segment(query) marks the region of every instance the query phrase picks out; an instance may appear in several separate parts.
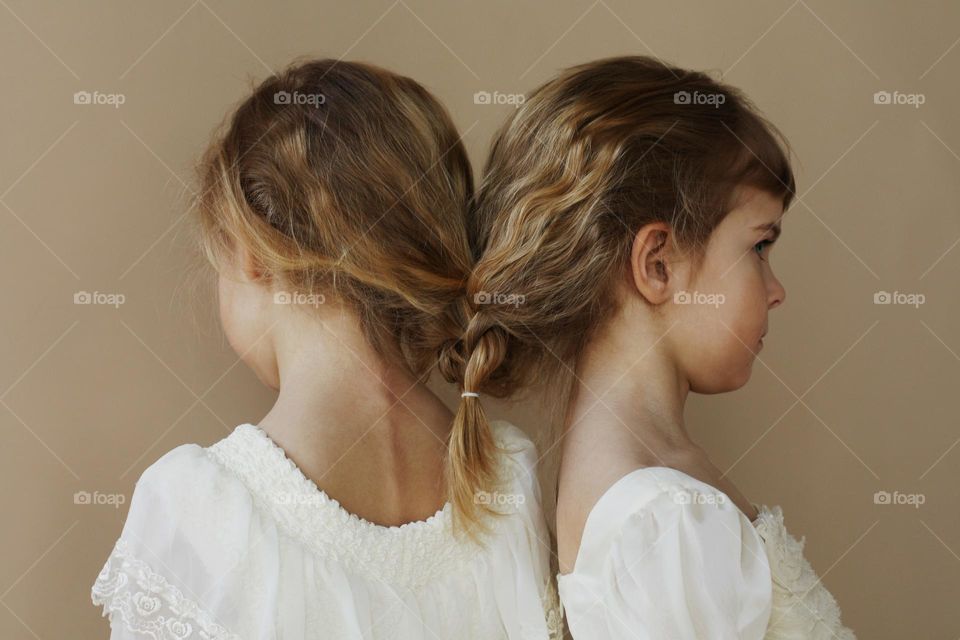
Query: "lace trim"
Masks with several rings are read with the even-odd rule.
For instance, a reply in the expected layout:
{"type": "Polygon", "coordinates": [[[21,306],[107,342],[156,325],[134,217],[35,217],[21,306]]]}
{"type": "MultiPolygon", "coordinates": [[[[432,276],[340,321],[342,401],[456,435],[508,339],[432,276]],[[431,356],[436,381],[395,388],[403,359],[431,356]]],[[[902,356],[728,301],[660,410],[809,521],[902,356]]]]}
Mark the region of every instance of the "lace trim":
{"type": "Polygon", "coordinates": [[[547,579],[543,598],[543,605],[549,640],[563,640],[563,614],[562,607],[554,580],[549,578],[547,579]]]}
{"type": "Polygon", "coordinates": [[[103,616],[108,615],[112,625],[119,617],[128,631],[137,632],[155,640],[240,640],[240,638],[215,622],[210,614],[182,594],[180,590],[130,552],[127,542],[121,538],[117,542],[107,561],[92,587],[91,597],[94,605],[103,605],[103,616]]]}
{"type": "MultiPolygon", "coordinates": [[[[426,520],[388,527],[374,524],[347,511],[306,476],[281,447],[255,424],[241,424],[227,437],[204,449],[209,456],[239,478],[247,487],[259,508],[268,515],[289,535],[302,543],[319,557],[331,558],[351,570],[394,584],[413,587],[421,586],[470,562],[477,555],[476,545],[465,536],[454,535],[452,505],[448,502],[442,509],[426,520]]],[[[507,423],[493,421],[494,437],[498,445],[509,449],[514,446],[507,433],[507,423]]],[[[507,455],[500,459],[501,469],[512,458],[507,455]]]]}
{"type": "Polygon", "coordinates": [[[773,596],[772,609],[765,640],[856,640],[854,632],[842,624],[840,609],[834,597],[824,586],[803,554],[805,536],[798,541],[786,530],[781,506],[754,505],[759,507],[759,515],[754,524],[765,544],[773,581],[773,596]]]}

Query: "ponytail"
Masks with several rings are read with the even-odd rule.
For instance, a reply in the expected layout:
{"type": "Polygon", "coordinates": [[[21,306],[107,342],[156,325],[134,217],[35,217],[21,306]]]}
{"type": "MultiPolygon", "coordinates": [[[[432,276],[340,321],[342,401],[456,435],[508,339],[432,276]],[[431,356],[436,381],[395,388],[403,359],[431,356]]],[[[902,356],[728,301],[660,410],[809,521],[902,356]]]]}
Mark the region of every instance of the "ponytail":
{"type": "Polygon", "coordinates": [[[442,350],[438,366],[447,381],[459,384],[461,395],[449,439],[446,475],[449,500],[453,505],[456,523],[470,538],[477,539],[479,533],[486,533],[489,529],[487,515],[501,515],[494,507],[493,495],[499,486],[498,446],[479,395],[487,391],[488,382],[506,357],[508,337],[503,328],[488,319],[484,311],[473,314],[463,338],[449,341],[442,350]]]}

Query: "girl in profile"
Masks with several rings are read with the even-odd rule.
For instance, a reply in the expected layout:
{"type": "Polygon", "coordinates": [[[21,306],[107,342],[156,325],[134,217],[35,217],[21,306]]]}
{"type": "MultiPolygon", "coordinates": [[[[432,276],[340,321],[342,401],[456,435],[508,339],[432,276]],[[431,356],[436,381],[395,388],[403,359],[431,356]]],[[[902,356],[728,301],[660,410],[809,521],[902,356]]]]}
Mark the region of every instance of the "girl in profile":
{"type": "Polygon", "coordinates": [[[854,634],[841,624],[839,607],[803,556],[803,546],[785,530],[782,510],[752,503],[715,465],[689,434],[683,411],[689,393],[718,394],[745,386],[770,325],[770,312],[783,304],[786,290],[774,274],[770,254],[796,189],[786,144],[741,91],[700,74],[645,57],[619,57],[568,68],[532,93],[495,137],[470,223],[478,257],[467,293],[493,292],[492,303],[477,308],[466,335],[479,367],[471,388],[509,393],[537,382],[563,419],[557,514],[560,598],[575,640],[798,639],[853,640],[854,634]],[[497,299],[522,299],[522,304],[496,304],[497,299]]]}

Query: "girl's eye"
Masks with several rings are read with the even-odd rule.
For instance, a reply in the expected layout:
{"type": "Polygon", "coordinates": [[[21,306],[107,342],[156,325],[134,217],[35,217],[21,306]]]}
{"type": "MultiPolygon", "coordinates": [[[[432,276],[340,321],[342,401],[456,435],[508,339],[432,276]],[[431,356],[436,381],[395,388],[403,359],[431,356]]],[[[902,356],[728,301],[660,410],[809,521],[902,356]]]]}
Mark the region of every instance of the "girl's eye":
{"type": "Polygon", "coordinates": [[[767,245],[773,244],[770,240],[762,240],[755,245],[754,248],[757,249],[757,253],[762,257],[763,252],[767,245]]]}

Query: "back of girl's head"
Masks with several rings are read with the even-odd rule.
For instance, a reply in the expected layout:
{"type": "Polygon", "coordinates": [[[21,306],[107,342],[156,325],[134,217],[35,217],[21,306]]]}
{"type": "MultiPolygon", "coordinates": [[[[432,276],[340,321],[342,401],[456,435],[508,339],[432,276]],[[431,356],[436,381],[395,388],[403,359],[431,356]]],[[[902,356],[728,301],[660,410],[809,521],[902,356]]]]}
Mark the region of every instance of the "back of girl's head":
{"type": "MultiPolygon", "coordinates": [[[[759,113],[743,93],[700,72],[673,67],[648,57],[617,57],[569,68],[533,92],[495,137],[471,215],[470,232],[477,262],[467,288],[467,300],[492,303],[475,305],[463,356],[478,371],[472,381],[474,389],[501,396],[534,382],[548,386],[552,398],[568,396],[579,356],[595,331],[618,310],[618,282],[629,274],[630,252],[635,235],[646,223],[669,222],[674,246],[689,256],[694,267],[700,264],[710,234],[734,206],[738,185],[752,185],[782,198],[785,210],[794,195],[794,179],[785,139],[759,113]]],[[[562,416],[562,402],[553,405],[562,416]]]]}
{"type": "MultiPolygon", "coordinates": [[[[219,269],[242,247],[266,280],[278,287],[336,297],[355,312],[371,345],[385,357],[393,357],[421,378],[431,371],[443,346],[455,343],[464,330],[468,311],[462,296],[473,263],[466,228],[466,210],[473,191],[471,167],[454,125],[442,105],[417,82],[371,65],[331,60],[317,60],[293,65],[263,81],[236,109],[203,158],[200,168],[202,194],[198,205],[203,253],[219,269]]],[[[452,483],[473,471],[458,468],[449,474],[452,483]]],[[[472,502],[464,508],[470,522],[472,502]]],[[[463,491],[451,487],[449,494],[462,495],[463,491]]]]}
{"type": "Polygon", "coordinates": [[[463,314],[459,300],[472,263],[464,225],[465,206],[472,194],[472,171],[457,132],[444,108],[430,93],[413,80],[367,64],[332,60],[313,60],[292,65],[262,82],[235,110],[209,148],[200,165],[201,196],[198,205],[202,251],[218,270],[242,245],[266,280],[283,289],[332,296],[354,310],[370,343],[384,356],[401,355],[404,364],[419,375],[435,364],[437,348],[444,339],[462,330],[463,314]]]}

